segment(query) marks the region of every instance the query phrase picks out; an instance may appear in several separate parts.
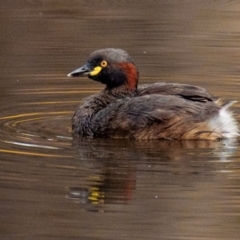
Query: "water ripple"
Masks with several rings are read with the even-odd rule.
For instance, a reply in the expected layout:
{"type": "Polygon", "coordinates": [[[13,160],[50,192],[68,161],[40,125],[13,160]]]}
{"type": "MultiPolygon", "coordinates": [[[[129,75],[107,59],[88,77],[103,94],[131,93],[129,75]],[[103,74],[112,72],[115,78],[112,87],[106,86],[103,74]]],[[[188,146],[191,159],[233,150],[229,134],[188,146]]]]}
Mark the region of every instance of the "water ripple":
{"type": "Polygon", "coordinates": [[[0,125],[1,131],[0,133],[2,146],[6,146],[6,149],[0,149],[0,152],[7,153],[11,153],[28,155],[47,156],[62,157],[56,151],[69,149],[71,146],[71,139],[72,141],[70,126],[70,117],[73,112],[67,111],[57,111],[55,112],[43,112],[23,113],[14,115],[10,115],[6,116],[0,118],[0,125]]]}
{"type": "Polygon", "coordinates": [[[59,86],[54,88],[48,87],[43,87],[39,86],[35,88],[26,88],[22,84],[22,88],[14,89],[9,92],[10,100],[4,97],[2,104],[7,109],[1,109],[2,114],[0,118],[0,152],[2,153],[13,154],[48,157],[72,157],[71,117],[75,108],[79,103],[81,98],[85,96],[93,93],[99,90],[98,88],[80,88],[64,87],[59,86]]]}

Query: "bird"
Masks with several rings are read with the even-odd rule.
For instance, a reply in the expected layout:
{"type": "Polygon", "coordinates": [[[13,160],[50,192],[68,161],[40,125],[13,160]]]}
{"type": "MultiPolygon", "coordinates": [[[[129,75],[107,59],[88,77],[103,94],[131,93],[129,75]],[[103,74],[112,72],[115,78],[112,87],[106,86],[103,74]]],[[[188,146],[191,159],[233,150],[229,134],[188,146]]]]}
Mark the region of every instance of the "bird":
{"type": "Polygon", "coordinates": [[[158,82],[149,84],[138,84],[139,78],[139,72],[137,67],[128,53],[124,50],[117,48],[96,49],[89,57],[84,65],[69,73],[68,77],[86,76],[91,79],[106,85],[103,90],[84,99],[77,109],[72,118],[72,132],[83,137],[96,138],[130,139],[143,140],[159,139],[178,140],[215,140],[227,138],[235,138],[239,135],[238,124],[229,108],[236,101],[232,101],[224,104],[210,94],[203,88],[198,86],[186,84],[158,82]]]}

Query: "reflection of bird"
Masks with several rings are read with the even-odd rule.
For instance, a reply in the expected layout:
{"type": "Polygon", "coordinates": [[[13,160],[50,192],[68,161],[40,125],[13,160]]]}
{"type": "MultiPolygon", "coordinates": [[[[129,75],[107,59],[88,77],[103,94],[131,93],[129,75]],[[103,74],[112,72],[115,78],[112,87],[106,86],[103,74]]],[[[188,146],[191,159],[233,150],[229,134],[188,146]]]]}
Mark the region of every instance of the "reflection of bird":
{"type": "Polygon", "coordinates": [[[124,50],[110,48],[95,51],[90,56],[86,64],[67,75],[70,76],[81,76],[86,75],[90,78],[106,85],[104,90],[85,99],[81,105],[79,106],[72,119],[72,127],[74,132],[84,136],[89,136],[119,138],[152,139],[210,139],[229,138],[239,136],[237,124],[228,109],[234,101],[220,107],[214,100],[213,97],[202,88],[195,86],[183,84],[158,83],[142,85],[138,86],[138,72],[137,68],[130,57],[124,50]]]}

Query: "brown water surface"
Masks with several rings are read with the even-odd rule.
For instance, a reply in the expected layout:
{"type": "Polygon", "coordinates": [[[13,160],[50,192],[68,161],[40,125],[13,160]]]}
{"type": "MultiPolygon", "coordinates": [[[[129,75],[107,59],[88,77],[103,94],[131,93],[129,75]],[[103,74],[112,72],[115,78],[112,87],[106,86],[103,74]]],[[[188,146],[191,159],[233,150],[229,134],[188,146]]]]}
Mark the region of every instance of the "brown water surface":
{"type": "MultiPolygon", "coordinates": [[[[72,79],[66,77],[67,73],[84,63],[90,53],[95,49],[109,47],[117,47],[125,49],[129,52],[139,67],[142,83],[160,81],[196,84],[206,88],[212,93],[228,100],[240,100],[240,1],[221,0],[217,1],[207,0],[121,1],[99,1],[19,0],[15,1],[4,0],[0,1],[0,50],[1,54],[0,103],[0,239],[79,239],[88,240],[125,239],[160,239],[203,240],[240,239],[240,141],[227,140],[218,142],[198,141],[139,141],[72,138],[70,118],[82,98],[100,90],[103,86],[86,78],[72,79]]],[[[236,103],[233,108],[240,122],[240,104],[236,103]]]]}

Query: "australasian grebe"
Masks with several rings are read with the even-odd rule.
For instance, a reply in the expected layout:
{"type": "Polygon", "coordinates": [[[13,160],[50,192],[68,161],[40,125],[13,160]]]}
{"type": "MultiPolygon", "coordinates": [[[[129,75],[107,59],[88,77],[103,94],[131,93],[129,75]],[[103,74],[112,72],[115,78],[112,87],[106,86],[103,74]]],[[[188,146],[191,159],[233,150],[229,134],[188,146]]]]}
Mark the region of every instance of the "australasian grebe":
{"type": "Polygon", "coordinates": [[[85,65],[68,74],[68,76],[87,76],[92,79],[106,85],[106,88],[100,92],[86,98],[78,108],[75,113],[72,119],[72,126],[73,132],[84,136],[99,137],[122,138],[149,139],[206,139],[211,140],[225,138],[230,138],[239,136],[237,124],[228,108],[233,102],[220,106],[211,95],[206,92],[203,88],[196,86],[184,84],[166,83],[159,82],[152,84],[138,85],[139,71],[126,51],[120,49],[108,48],[93,52],[85,65]]]}

